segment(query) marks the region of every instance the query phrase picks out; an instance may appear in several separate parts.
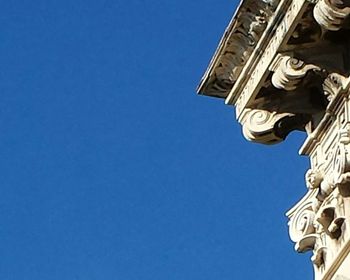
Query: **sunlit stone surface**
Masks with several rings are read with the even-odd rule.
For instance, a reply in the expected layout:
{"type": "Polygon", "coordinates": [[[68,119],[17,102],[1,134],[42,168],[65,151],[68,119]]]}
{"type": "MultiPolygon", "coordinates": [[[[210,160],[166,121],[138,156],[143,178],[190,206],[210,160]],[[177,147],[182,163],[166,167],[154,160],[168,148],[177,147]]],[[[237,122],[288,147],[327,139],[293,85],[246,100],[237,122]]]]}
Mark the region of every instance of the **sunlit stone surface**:
{"type": "Polygon", "coordinates": [[[350,280],[350,92],[350,0],[283,0],[279,1],[243,0],[228,27],[198,87],[199,94],[225,99],[225,104],[235,106],[237,120],[242,124],[243,134],[250,141],[266,144],[275,144],[285,140],[292,130],[304,130],[307,138],[299,153],[310,157],[310,167],[305,176],[306,183],[305,196],[288,212],[290,236],[295,245],[295,250],[301,253],[312,251],[311,263],[317,280],[350,280]]]}

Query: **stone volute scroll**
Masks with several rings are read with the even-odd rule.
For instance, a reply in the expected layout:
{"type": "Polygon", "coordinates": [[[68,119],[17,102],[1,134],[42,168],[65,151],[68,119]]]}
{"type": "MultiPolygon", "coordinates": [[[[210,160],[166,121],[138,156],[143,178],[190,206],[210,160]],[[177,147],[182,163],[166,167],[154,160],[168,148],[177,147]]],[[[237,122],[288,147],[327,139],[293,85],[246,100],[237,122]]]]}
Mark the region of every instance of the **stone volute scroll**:
{"type": "Polygon", "coordinates": [[[247,109],[244,113],[243,117],[241,121],[243,134],[246,139],[253,142],[270,145],[278,143],[284,140],[288,135],[291,131],[301,129],[303,124],[305,124],[308,120],[305,116],[288,113],[278,113],[274,111],[271,112],[266,110],[256,109],[251,110],[247,109]]]}
{"type": "Polygon", "coordinates": [[[243,123],[243,134],[247,140],[265,144],[274,144],[280,142],[284,140],[284,135],[278,133],[278,129],[276,128],[276,124],[286,118],[294,116],[295,115],[287,113],[283,114],[278,114],[275,112],[271,112],[264,110],[247,110],[245,113],[245,117],[243,123]]]}
{"type": "Polygon", "coordinates": [[[303,61],[289,56],[284,56],[279,54],[276,58],[272,65],[271,64],[270,70],[274,72],[272,76],[272,84],[278,89],[282,89],[287,91],[291,91],[296,89],[300,84],[302,80],[307,74],[310,71],[321,71],[321,68],[315,65],[311,64],[307,64],[303,61]]]}
{"type": "Polygon", "coordinates": [[[316,229],[314,225],[315,219],[315,214],[313,210],[313,202],[317,194],[317,189],[312,189],[314,190],[310,190],[304,200],[300,203],[288,213],[289,219],[289,232],[291,240],[295,242],[295,250],[301,253],[309,251],[314,249],[318,235],[316,232],[316,229]]]}

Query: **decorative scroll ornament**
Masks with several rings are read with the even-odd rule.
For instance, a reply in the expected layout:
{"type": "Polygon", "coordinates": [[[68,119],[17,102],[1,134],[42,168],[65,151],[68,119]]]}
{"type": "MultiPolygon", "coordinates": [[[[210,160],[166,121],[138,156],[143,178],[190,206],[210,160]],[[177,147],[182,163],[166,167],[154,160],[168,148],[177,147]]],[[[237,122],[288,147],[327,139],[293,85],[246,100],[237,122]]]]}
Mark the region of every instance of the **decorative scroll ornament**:
{"type": "Polygon", "coordinates": [[[264,110],[247,110],[245,113],[245,117],[243,123],[243,134],[247,140],[265,144],[274,144],[280,142],[284,140],[283,136],[276,133],[276,124],[284,118],[294,116],[293,114],[285,113],[279,114],[275,112],[271,112],[264,110]]]}
{"type": "Polygon", "coordinates": [[[335,31],[340,30],[344,21],[350,14],[350,7],[345,6],[342,0],[337,1],[333,0],[319,0],[317,4],[315,5],[313,13],[314,13],[314,17],[319,24],[324,28],[331,31],[335,31]]]}
{"type": "Polygon", "coordinates": [[[292,57],[288,56],[278,55],[270,68],[274,73],[272,77],[272,83],[277,89],[281,89],[289,91],[295,90],[299,85],[304,77],[306,76],[309,71],[318,71],[322,70],[317,66],[312,64],[306,64],[302,61],[292,57]]]}
{"type": "Polygon", "coordinates": [[[312,205],[313,201],[317,194],[317,189],[310,190],[304,199],[304,200],[293,208],[287,215],[290,219],[289,224],[289,230],[290,238],[296,243],[295,247],[296,251],[301,252],[305,252],[313,249],[319,236],[316,232],[314,224],[315,220],[315,214],[312,209],[312,205]]]}

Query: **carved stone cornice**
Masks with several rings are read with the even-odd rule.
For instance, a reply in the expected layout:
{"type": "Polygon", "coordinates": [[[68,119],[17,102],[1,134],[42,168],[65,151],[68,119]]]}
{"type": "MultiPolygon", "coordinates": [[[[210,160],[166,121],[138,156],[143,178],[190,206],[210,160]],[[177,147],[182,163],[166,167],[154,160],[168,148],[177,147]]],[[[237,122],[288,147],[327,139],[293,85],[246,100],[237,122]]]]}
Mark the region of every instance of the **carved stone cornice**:
{"type": "Polygon", "coordinates": [[[333,45],[322,39],[316,23],[312,17],[312,13],[322,2],[302,0],[281,0],[276,8],[276,1],[258,1],[246,0],[241,3],[223,38],[199,87],[199,93],[213,96],[226,97],[226,103],[235,105],[237,118],[242,125],[244,134],[248,140],[266,144],[277,143],[283,140],[288,133],[294,129],[303,130],[306,122],[324,110],[332,95],[329,91],[322,89],[322,80],[328,71],[336,68],[343,71],[342,60],[336,58],[335,62],[328,64],[323,61],[319,54],[312,56],[313,51],[322,48],[334,49],[333,45]],[[265,116],[269,115],[269,123],[262,124],[251,121],[244,123],[255,118],[246,117],[252,113],[265,116]],[[305,41],[301,36],[308,36],[310,40],[305,41]],[[315,58],[316,63],[310,63],[310,58],[315,58]],[[283,94],[279,91],[289,92],[283,94]],[[299,49],[298,42],[302,45],[299,49]],[[288,118],[287,122],[281,121],[288,118]]]}
{"type": "Polygon", "coordinates": [[[276,0],[247,0],[241,2],[234,16],[229,24],[208,68],[203,77],[198,88],[198,93],[205,95],[217,97],[226,98],[239,76],[243,68],[257,44],[266,28],[268,23],[273,16],[278,3],[276,0]]]}
{"type": "Polygon", "coordinates": [[[239,78],[226,99],[226,104],[234,104],[236,108],[236,115],[239,120],[244,109],[244,108],[249,107],[250,103],[253,102],[264,84],[265,80],[269,74],[269,69],[279,51],[287,42],[291,36],[295,27],[309,4],[306,0],[295,0],[287,4],[287,1],[281,1],[276,12],[275,20],[270,22],[270,25],[265,32],[256,49],[245,66],[239,78]]]}

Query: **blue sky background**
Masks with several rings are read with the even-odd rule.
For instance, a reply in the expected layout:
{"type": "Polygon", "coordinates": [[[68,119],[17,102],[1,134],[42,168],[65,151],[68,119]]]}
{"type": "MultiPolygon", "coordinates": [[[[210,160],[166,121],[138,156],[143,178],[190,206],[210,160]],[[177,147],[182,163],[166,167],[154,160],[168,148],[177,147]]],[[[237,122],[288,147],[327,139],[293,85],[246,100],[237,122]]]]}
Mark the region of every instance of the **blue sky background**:
{"type": "Polygon", "coordinates": [[[308,255],[297,255],[289,239],[285,212],[297,202],[305,192],[304,175],[309,161],[296,153],[304,138],[303,133],[295,133],[283,144],[271,147],[248,143],[241,134],[241,129],[235,120],[232,108],[224,105],[222,100],[196,96],[195,89],[236,6],[238,1],[218,0],[171,1],[111,0],[10,0],[1,2],[0,22],[0,280],[163,280],[312,279],[312,270],[308,255]]]}

